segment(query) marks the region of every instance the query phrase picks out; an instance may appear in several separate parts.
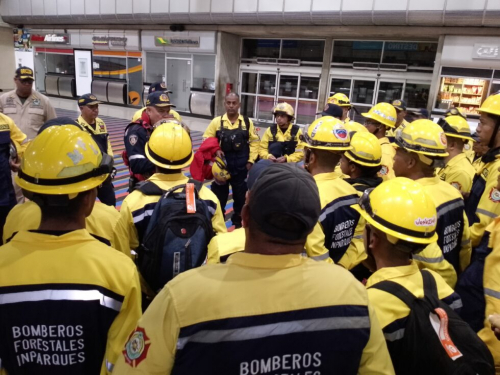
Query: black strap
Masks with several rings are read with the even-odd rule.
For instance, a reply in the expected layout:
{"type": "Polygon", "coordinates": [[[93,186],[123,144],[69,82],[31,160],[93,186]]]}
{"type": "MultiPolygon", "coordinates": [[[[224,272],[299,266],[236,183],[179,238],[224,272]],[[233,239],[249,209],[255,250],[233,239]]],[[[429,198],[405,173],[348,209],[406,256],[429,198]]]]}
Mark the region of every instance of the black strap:
{"type": "Polygon", "coordinates": [[[292,125],[291,134],[292,141],[294,140],[299,130],[299,126],[297,125],[292,125]]]}
{"type": "Polygon", "coordinates": [[[385,280],[375,284],[368,289],[374,288],[381,290],[393,295],[398,298],[403,302],[411,309],[413,303],[417,297],[416,297],[404,287],[397,283],[389,280],[385,280]]]}
{"type": "Polygon", "coordinates": [[[277,125],[272,125],[270,129],[271,133],[273,137],[273,141],[276,142],[277,142],[277,125]]]}
{"type": "Polygon", "coordinates": [[[431,273],[427,271],[421,270],[422,278],[423,278],[424,294],[427,297],[433,297],[439,299],[438,293],[437,290],[437,285],[435,279],[431,274],[431,273]]]}
{"type": "Polygon", "coordinates": [[[193,183],[195,187],[195,193],[197,197],[199,197],[199,193],[202,187],[203,187],[203,183],[199,181],[193,179],[189,179],[186,184],[181,184],[173,187],[167,190],[164,190],[151,181],[146,181],[142,182],[137,185],[137,189],[141,191],[144,195],[151,196],[156,196],[171,193],[182,188],[184,192],[187,183],[193,183]]]}

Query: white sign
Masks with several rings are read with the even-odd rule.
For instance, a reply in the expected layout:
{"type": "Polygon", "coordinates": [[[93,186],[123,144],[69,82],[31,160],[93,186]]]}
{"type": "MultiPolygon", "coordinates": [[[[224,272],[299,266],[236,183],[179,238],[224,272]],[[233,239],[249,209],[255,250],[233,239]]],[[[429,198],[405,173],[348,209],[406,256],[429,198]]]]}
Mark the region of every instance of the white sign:
{"type": "Polygon", "coordinates": [[[44,42],[66,42],[65,37],[63,36],[58,35],[54,34],[47,34],[46,36],[45,34],[44,42]]]}
{"type": "Polygon", "coordinates": [[[500,57],[500,47],[497,45],[474,44],[474,46],[472,58],[475,59],[499,59],[500,57]]]}

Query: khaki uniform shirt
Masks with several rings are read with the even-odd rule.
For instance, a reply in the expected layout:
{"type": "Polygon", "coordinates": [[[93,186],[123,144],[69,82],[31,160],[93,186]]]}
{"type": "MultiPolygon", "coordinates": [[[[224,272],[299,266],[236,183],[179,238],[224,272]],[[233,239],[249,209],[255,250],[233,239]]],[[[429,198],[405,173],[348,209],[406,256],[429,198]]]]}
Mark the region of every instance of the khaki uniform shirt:
{"type": "Polygon", "coordinates": [[[23,133],[27,135],[28,140],[33,139],[42,125],[46,122],[56,117],[57,117],[56,113],[48,98],[45,96],[33,90],[31,95],[22,103],[15,90],[13,90],[0,96],[0,112],[1,112],[13,119],[14,122],[23,133]]]}

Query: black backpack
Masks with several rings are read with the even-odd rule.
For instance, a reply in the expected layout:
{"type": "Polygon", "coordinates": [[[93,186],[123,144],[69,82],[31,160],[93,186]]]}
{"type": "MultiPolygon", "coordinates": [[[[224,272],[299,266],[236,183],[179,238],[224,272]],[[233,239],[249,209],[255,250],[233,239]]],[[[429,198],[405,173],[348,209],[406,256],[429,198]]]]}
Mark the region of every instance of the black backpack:
{"type": "Polygon", "coordinates": [[[200,181],[191,180],[187,181],[195,186],[195,195],[196,213],[187,213],[186,194],[186,185],[178,185],[166,191],[161,190],[158,186],[151,182],[145,182],[137,187],[144,195],[162,195],[154,209],[138,252],[138,267],[141,274],[151,289],[156,293],[169,281],[182,272],[202,265],[206,261],[208,244],[214,235],[208,204],[199,198],[199,191],[203,185],[200,181]]]}
{"type": "Polygon", "coordinates": [[[377,283],[371,287],[394,295],[406,304],[411,310],[406,322],[403,338],[393,342],[388,342],[388,346],[394,366],[397,375],[431,375],[435,374],[444,375],[481,375],[496,374],[492,356],[485,344],[470,327],[445,303],[439,300],[435,279],[428,271],[421,271],[424,288],[424,298],[418,298],[399,284],[388,280],[377,283]],[[437,335],[438,330],[443,340],[437,335]]]}

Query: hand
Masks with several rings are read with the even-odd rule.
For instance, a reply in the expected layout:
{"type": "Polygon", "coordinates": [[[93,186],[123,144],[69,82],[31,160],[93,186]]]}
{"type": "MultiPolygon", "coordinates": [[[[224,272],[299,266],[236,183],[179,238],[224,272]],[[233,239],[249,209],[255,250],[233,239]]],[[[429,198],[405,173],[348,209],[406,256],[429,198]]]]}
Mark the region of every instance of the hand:
{"type": "Polygon", "coordinates": [[[253,167],[253,163],[247,162],[246,167],[248,172],[249,171],[251,171],[249,170],[253,167]]]}
{"type": "Polygon", "coordinates": [[[114,179],[117,173],[117,169],[113,167],[112,170],[112,172],[110,174],[111,179],[114,179]]]}
{"type": "Polygon", "coordinates": [[[286,163],[287,161],[286,157],[284,156],[281,157],[277,159],[276,160],[277,163],[286,163]]]}
{"type": "Polygon", "coordinates": [[[469,198],[470,194],[471,193],[461,192],[464,200],[467,200],[469,198]]]}
{"type": "Polygon", "coordinates": [[[217,157],[222,158],[224,157],[224,153],[223,151],[219,149],[220,150],[217,150],[215,154],[216,156],[217,157]]]}
{"type": "Polygon", "coordinates": [[[18,171],[20,167],[20,161],[19,157],[14,158],[16,159],[9,158],[9,162],[10,168],[12,172],[18,172],[18,171]]]}
{"type": "Polygon", "coordinates": [[[274,162],[276,162],[277,158],[276,160],[276,156],[275,158],[274,155],[270,154],[268,157],[268,160],[270,160],[274,162]]]}

